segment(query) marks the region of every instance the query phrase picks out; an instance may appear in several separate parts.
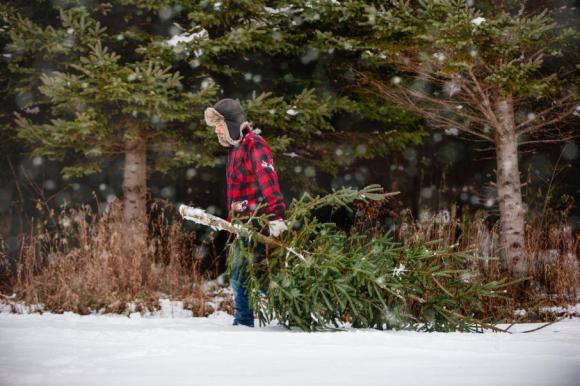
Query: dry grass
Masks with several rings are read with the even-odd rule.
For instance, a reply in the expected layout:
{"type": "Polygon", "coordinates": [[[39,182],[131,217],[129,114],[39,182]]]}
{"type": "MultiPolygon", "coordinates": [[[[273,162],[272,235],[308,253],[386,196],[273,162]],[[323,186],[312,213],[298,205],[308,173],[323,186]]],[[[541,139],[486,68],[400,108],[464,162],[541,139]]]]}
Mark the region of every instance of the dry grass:
{"type": "MultiPolygon", "coordinates": [[[[527,264],[529,279],[508,288],[505,298],[499,298],[486,305],[486,312],[509,320],[513,319],[513,311],[518,308],[538,311],[544,307],[573,305],[580,301],[580,270],[579,265],[580,235],[574,235],[570,225],[563,221],[567,216],[563,213],[557,216],[528,219],[526,231],[526,252],[525,260],[527,264]]],[[[457,217],[454,208],[447,212],[442,212],[420,221],[413,218],[407,209],[398,214],[390,209],[388,203],[372,202],[368,204],[359,204],[357,217],[353,227],[354,231],[372,235],[376,235],[386,232],[385,218],[390,218],[394,225],[394,238],[405,246],[424,241],[432,242],[439,247],[469,252],[473,257],[470,263],[477,274],[487,281],[504,279],[515,280],[511,273],[512,269],[503,265],[500,259],[499,224],[489,224],[487,212],[481,210],[469,217],[457,217]]],[[[542,312],[531,312],[527,315],[540,315],[542,312]]],[[[542,318],[549,317],[544,314],[542,318]]]]}
{"type": "MultiPolygon", "coordinates": [[[[208,277],[199,273],[201,246],[211,249],[211,245],[196,244],[195,232],[186,230],[173,211],[158,203],[152,204],[148,229],[148,239],[140,245],[127,233],[119,203],[112,203],[105,212],[100,214],[87,206],[80,209],[67,209],[57,214],[51,210],[44,220],[33,223],[28,234],[20,236],[20,250],[14,275],[2,279],[4,293],[15,292],[17,300],[30,304],[43,304],[45,310],[56,312],[71,311],[84,314],[96,311],[120,313],[158,309],[160,297],[183,300],[184,306],[197,316],[205,316],[218,309],[232,313],[232,300],[226,295],[223,301],[217,305],[212,300],[223,295],[222,288],[206,286],[208,277]]],[[[579,299],[580,271],[578,267],[580,237],[573,235],[570,225],[555,221],[566,216],[552,216],[550,221],[534,220],[528,222],[526,234],[527,261],[531,280],[510,287],[506,296],[487,303],[485,312],[497,319],[513,320],[516,307],[539,311],[542,307],[575,304],[579,299]]],[[[409,211],[393,212],[388,203],[372,202],[368,204],[357,203],[358,212],[352,231],[378,236],[388,230],[387,218],[393,226],[395,239],[404,245],[427,241],[434,243],[439,247],[467,251],[473,256],[472,267],[484,280],[511,279],[509,267],[503,267],[499,259],[498,227],[488,223],[488,213],[481,211],[470,217],[457,217],[454,209],[419,221],[413,218],[409,211]]],[[[0,241],[0,262],[5,249],[0,241]]],[[[45,214],[48,209],[39,207],[45,214]]]]}
{"type": "Polygon", "coordinates": [[[10,289],[16,294],[16,298],[28,304],[42,304],[45,310],[56,312],[72,311],[82,314],[98,311],[120,313],[158,309],[160,296],[184,300],[184,306],[189,309],[197,316],[205,316],[215,310],[210,304],[213,293],[202,290],[202,284],[207,278],[200,274],[197,268],[199,260],[194,259],[195,233],[184,231],[180,220],[168,217],[167,213],[174,213],[158,203],[152,205],[147,241],[137,242],[123,222],[120,202],[113,202],[102,215],[87,206],[80,209],[68,209],[57,214],[52,210],[46,219],[33,223],[29,234],[21,236],[19,254],[15,272],[10,281],[10,289]]]}

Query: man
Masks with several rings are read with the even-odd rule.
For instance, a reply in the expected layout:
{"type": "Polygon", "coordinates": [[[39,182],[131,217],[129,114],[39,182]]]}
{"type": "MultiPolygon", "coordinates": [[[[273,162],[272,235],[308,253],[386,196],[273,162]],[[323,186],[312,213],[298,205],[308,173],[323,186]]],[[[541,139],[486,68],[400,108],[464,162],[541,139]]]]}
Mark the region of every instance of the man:
{"type": "MultiPolygon", "coordinates": [[[[263,137],[252,131],[241,105],[237,100],[227,98],[219,101],[212,107],[208,107],[205,111],[205,119],[207,124],[214,127],[219,143],[228,149],[228,160],[226,168],[228,222],[232,213],[240,217],[249,217],[256,214],[269,214],[272,218],[269,228],[269,235],[275,237],[287,229],[283,219],[286,208],[283,198],[279,188],[278,177],[275,170],[270,147],[263,137]]],[[[253,311],[250,307],[246,290],[247,276],[247,260],[239,254],[240,244],[235,244],[230,256],[231,260],[231,277],[230,281],[234,294],[235,312],[233,325],[254,326],[253,311]]],[[[260,244],[254,250],[253,262],[259,262],[264,252],[264,246],[260,244]]],[[[237,241],[247,246],[248,241],[243,237],[237,241]]]]}

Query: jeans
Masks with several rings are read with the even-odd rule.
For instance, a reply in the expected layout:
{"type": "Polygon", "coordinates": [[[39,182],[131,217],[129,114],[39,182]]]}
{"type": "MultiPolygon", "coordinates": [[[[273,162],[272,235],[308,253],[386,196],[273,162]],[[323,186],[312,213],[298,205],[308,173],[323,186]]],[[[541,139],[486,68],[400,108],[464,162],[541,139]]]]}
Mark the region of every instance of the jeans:
{"type": "MultiPolygon", "coordinates": [[[[247,291],[248,271],[247,273],[248,263],[248,258],[240,255],[240,242],[247,248],[248,242],[246,238],[239,238],[234,246],[231,255],[231,265],[230,284],[232,288],[234,297],[234,305],[235,311],[233,325],[242,325],[254,327],[254,320],[253,311],[250,306],[247,291]]],[[[264,259],[264,244],[257,244],[253,252],[252,259],[253,263],[258,263],[264,259]]]]}

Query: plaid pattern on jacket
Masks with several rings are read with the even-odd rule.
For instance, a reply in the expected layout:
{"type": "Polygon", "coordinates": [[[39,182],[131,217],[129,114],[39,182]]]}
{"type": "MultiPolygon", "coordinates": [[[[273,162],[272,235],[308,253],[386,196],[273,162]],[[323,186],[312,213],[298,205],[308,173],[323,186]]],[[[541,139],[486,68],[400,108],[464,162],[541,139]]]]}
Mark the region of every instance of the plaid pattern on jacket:
{"type": "Polygon", "coordinates": [[[230,148],[226,170],[227,184],[227,198],[228,222],[230,218],[231,209],[239,216],[251,215],[260,204],[260,208],[257,214],[273,214],[274,219],[283,218],[286,208],[279,186],[278,179],[274,166],[271,150],[264,138],[251,131],[245,131],[241,143],[230,148]]]}

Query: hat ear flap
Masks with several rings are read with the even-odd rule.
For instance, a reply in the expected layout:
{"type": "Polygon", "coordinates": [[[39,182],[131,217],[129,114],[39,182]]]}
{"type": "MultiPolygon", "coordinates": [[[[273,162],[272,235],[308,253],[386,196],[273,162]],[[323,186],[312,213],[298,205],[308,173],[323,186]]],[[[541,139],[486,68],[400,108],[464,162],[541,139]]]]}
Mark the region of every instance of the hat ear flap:
{"type": "Polygon", "coordinates": [[[216,126],[219,121],[224,119],[223,115],[220,114],[217,110],[212,107],[205,108],[204,115],[207,126],[216,126]]]}

